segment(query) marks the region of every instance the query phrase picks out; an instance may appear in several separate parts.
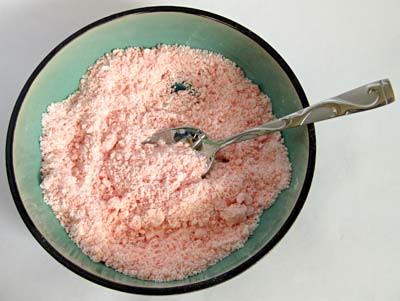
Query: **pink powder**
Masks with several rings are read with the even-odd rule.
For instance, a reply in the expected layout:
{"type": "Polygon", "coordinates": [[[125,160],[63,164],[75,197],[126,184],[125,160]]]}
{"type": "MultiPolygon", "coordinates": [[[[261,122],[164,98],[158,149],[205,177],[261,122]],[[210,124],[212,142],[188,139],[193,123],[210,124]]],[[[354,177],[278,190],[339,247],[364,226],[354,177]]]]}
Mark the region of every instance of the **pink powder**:
{"type": "Polygon", "coordinates": [[[243,245],[258,224],[260,214],[273,203],[280,191],[288,187],[290,179],[290,163],[279,133],[230,146],[219,153],[217,162],[206,178],[201,178],[206,162],[183,144],[168,146],[141,145],[143,140],[157,130],[186,125],[191,125],[202,129],[216,139],[245,130],[273,119],[270,102],[234,63],[216,54],[181,46],[160,46],[154,49],[131,48],[124,50],[116,50],[99,59],[81,80],[79,90],[62,102],[51,104],[43,118],[43,133],[41,139],[43,180],[41,185],[45,199],[73,240],[95,261],[101,261],[123,273],[140,278],[160,281],[184,278],[204,270],[243,245]],[[189,89],[178,91],[173,89],[174,83],[184,83],[189,89]]]}

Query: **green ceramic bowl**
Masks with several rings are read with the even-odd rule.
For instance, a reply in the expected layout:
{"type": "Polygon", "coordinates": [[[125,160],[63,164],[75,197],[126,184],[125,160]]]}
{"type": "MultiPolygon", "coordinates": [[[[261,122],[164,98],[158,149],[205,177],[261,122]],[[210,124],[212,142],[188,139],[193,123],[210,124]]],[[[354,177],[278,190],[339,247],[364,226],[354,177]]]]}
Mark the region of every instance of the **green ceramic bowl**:
{"type": "Polygon", "coordinates": [[[289,130],[283,133],[293,170],[290,187],[281,193],[275,204],[263,213],[260,224],[245,246],[200,274],[179,281],[161,282],[146,281],[126,276],[102,264],[91,261],[70,239],[50,208],[44,203],[40,187],[40,173],[41,155],[39,145],[39,139],[41,132],[41,115],[50,103],[62,100],[77,89],[79,80],[86,71],[99,57],[115,48],[123,48],[131,46],[153,47],[160,43],[186,45],[219,53],[237,63],[244,71],[247,77],[257,84],[272,100],[274,112],[278,117],[300,109],[308,105],[306,97],[296,77],[278,53],[262,39],[247,29],[236,23],[220,16],[206,12],[188,8],[176,7],[149,7],[119,13],[102,19],[83,28],[69,37],[59,45],[40,63],[24,86],[13,111],[8,131],[6,151],[6,160],[9,183],[17,208],[27,226],[39,243],[56,259],[68,268],[87,279],[107,287],[127,292],[149,294],[169,294],[187,292],[211,286],[231,278],[249,267],[269,251],[284,235],[293,223],[304,203],[310,186],[314,168],[315,156],[315,138],[313,125],[289,130]]]}

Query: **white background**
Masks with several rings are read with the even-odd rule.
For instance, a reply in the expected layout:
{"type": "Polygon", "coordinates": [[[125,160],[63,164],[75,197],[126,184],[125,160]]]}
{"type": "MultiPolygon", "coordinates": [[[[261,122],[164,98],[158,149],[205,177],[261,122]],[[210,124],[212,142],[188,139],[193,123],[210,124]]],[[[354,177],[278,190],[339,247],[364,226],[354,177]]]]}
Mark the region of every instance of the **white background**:
{"type": "MultiPolygon", "coordinates": [[[[104,288],[81,278],[58,263],[40,247],[23,224],[16,210],[7,185],[4,164],[1,170],[0,189],[0,254],[2,259],[0,278],[0,300],[265,300],[400,300],[400,176],[400,140],[399,127],[400,101],[392,105],[368,112],[317,124],[317,163],[313,182],[308,199],[294,226],[277,246],[253,267],[231,280],[212,288],[190,294],[165,297],[154,297],[131,295],[104,288]]],[[[78,0],[59,1],[51,0],[0,0],[0,107],[1,149],[4,150],[5,134],[12,108],[22,86],[34,68],[52,48],[69,35],[90,22],[119,11],[149,5],[180,5],[201,8],[235,20],[260,35],[280,53],[298,77],[311,103],[372,81],[387,77],[391,79],[395,91],[400,98],[400,0],[295,1],[275,0],[216,1],[208,0],[189,1],[115,0],[110,1],[78,0]]]]}

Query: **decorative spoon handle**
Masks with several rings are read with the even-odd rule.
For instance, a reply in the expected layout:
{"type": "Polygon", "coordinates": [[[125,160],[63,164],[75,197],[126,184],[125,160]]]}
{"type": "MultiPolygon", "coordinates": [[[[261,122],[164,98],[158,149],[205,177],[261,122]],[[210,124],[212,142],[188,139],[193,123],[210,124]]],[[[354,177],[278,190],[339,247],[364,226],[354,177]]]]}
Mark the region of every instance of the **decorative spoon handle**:
{"type": "Polygon", "coordinates": [[[267,123],[258,127],[250,129],[236,135],[218,141],[219,148],[222,148],[233,143],[239,142],[251,139],[273,132],[304,125],[332,118],[364,111],[376,108],[390,103],[395,100],[394,94],[389,79],[383,79],[360,87],[349,91],[298,111],[267,123]]]}

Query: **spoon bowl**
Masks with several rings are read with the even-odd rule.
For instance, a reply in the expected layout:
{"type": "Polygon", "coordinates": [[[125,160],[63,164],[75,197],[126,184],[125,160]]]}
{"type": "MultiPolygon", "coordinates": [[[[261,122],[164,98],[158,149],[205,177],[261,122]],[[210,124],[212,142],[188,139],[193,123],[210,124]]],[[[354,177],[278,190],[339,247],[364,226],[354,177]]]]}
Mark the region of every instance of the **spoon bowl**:
{"type": "Polygon", "coordinates": [[[186,144],[196,151],[199,154],[207,158],[207,163],[205,171],[203,177],[208,173],[212,166],[215,160],[215,155],[221,148],[220,142],[210,139],[208,135],[200,129],[193,127],[176,127],[178,128],[173,128],[159,131],[155,133],[142,142],[144,144],[157,144],[161,141],[167,144],[172,144],[182,142],[186,144]]]}

